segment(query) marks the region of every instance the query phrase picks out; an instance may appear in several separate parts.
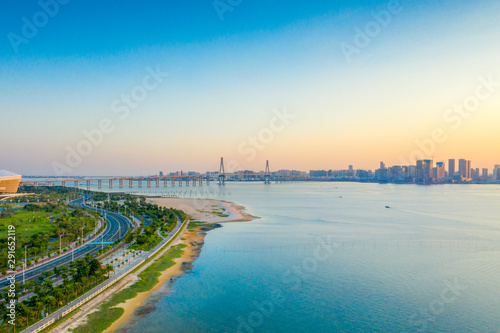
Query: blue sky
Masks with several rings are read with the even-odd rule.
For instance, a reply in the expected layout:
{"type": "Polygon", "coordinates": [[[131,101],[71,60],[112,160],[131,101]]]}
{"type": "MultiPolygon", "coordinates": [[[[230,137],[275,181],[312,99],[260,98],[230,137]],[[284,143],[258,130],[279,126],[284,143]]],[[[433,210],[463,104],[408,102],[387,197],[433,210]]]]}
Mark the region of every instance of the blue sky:
{"type": "MultiPolygon", "coordinates": [[[[397,164],[415,149],[415,141],[426,140],[433,128],[442,126],[444,110],[473,93],[480,77],[498,73],[499,46],[496,42],[500,27],[496,18],[500,5],[493,1],[466,2],[462,1],[401,1],[401,11],[348,63],[340,47],[341,43],[353,44],[357,28],[363,29],[374,19],[372,14],[388,9],[388,1],[242,1],[220,19],[212,1],[72,1],[60,6],[58,12],[15,52],[8,37],[10,32],[22,36],[23,16],[29,21],[42,10],[37,1],[19,3],[9,0],[3,2],[0,48],[0,97],[2,101],[2,118],[11,120],[0,124],[1,141],[10,143],[2,150],[2,168],[26,174],[54,174],[54,162],[64,163],[68,147],[75,147],[84,137],[81,131],[94,129],[103,117],[110,117],[117,127],[71,170],[70,174],[147,174],[159,171],[216,169],[219,156],[236,160],[242,168],[259,170],[266,159],[273,161],[276,168],[345,168],[349,163],[361,168],[375,168],[379,160],[397,164]],[[123,121],[112,112],[112,102],[139,84],[147,73],[146,68],[158,67],[170,75],[123,121]],[[250,161],[241,155],[237,148],[268,125],[274,110],[286,108],[297,117],[250,161]]],[[[436,147],[432,154],[438,159],[467,157],[478,167],[492,167],[495,148],[490,137],[499,138],[493,125],[498,123],[499,98],[496,93],[482,103],[477,112],[455,131],[449,131],[449,139],[436,147]]]]}

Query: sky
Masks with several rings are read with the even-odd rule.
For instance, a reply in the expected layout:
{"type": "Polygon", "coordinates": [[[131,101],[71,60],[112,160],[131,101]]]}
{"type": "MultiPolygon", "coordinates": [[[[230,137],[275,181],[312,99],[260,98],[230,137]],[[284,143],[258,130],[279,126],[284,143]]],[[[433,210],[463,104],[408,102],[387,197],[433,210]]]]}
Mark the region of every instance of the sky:
{"type": "Polygon", "coordinates": [[[436,161],[463,158],[472,160],[472,167],[491,169],[500,162],[500,85],[499,2],[495,1],[311,1],[218,0],[214,1],[115,1],[51,0],[31,1],[1,0],[0,25],[0,168],[27,175],[148,175],[159,172],[218,170],[220,156],[235,169],[263,170],[267,159],[272,169],[345,169],[351,164],[356,169],[376,169],[382,160],[388,165],[414,164],[417,158],[432,158],[436,161]]]}

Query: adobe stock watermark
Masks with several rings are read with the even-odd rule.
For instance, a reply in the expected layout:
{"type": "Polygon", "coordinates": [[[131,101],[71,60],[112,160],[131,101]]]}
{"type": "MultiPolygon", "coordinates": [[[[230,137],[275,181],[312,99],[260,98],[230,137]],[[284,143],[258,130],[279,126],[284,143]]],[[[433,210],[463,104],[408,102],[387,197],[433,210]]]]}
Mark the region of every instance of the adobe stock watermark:
{"type": "Polygon", "coordinates": [[[456,302],[462,291],[466,290],[468,287],[459,283],[458,278],[455,278],[453,282],[448,280],[443,280],[444,287],[438,297],[430,302],[428,306],[420,309],[409,317],[409,324],[413,327],[418,327],[418,332],[425,332],[430,324],[435,322],[438,316],[444,313],[447,305],[456,302]]]}
{"type": "Polygon", "coordinates": [[[37,2],[40,10],[34,13],[30,19],[25,16],[21,18],[22,25],[20,33],[8,32],[7,37],[14,51],[17,53],[19,52],[19,46],[22,44],[28,44],[31,39],[35,38],[38,34],[40,29],[44,28],[49,23],[50,19],[55,17],[59,12],[60,6],[68,4],[70,0],[41,0],[37,2]]]}
{"type": "MultiPolygon", "coordinates": [[[[85,129],[82,131],[83,139],[73,146],[66,146],[66,153],[64,161],[56,161],[52,162],[52,168],[57,176],[61,176],[70,173],[82,163],[84,158],[92,153],[95,147],[99,146],[103,143],[105,136],[111,134],[116,128],[117,120],[110,117],[104,117],[99,122],[97,127],[89,130],[85,129]]],[[[161,71],[158,64],[155,69],[148,66],[144,69],[147,73],[143,78],[140,84],[133,87],[128,94],[123,94],[111,103],[111,112],[115,114],[122,121],[128,118],[131,110],[136,109],[147,97],[152,91],[158,88],[169,74],[161,71]]]]}
{"type": "Polygon", "coordinates": [[[437,146],[447,141],[448,137],[448,133],[452,130],[456,130],[462,126],[464,120],[468,118],[477,111],[482,102],[490,98],[500,86],[500,82],[495,82],[492,73],[487,77],[482,76],[478,78],[479,83],[476,87],[473,94],[466,97],[461,103],[453,105],[453,107],[446,110],[442,117],[447,127],[437,127],[432,130],[429,137],[422,140],[415,140],[416,147],[406,158],[400,154],[399,159],[403,165],[409,165],[413,163],[409,162],[418,159],[424,159],[433,156],[437,146]]]}
{"type": "Polygon", "coordinates": [[[382,31],[391,23],[394,15],[400,14],[403,10],[403,8],[399,0],[390,0],[387,4],[386,9],[383,9],[377,12],[373,11],[371,15],[373,19],[366,23],[363,29],[357,27],[353,28],[356,33],[353,39],[352,43],[343,42],[340,44],[340,48],[347,62],[350,63],[353,61],[353,56],[360,54],[363,49],[367,48],[374,39],[379,36],[382,31]]]}
{"type": "MultiPolygon", "coordinates": [[[[258,152],[262,151],[274,140],[276,135],[284,131],[297,116],[288,111],[286,107],[281,110],[273,110],[273,115],[270,119],[268,125],[259,130],[255,135],[249,136],[238,145],[237,152],[241,155],[245,157],[248,162],[250,162],[256,158],[258,152]]],[[[225,165],[225,170],[230,173],[240,169],[241,163],[234,159],[226,162],[225,165]]]]}
{"type": "Polygon", "coordinates": [[[325,237],[316,237],[317,245],[312,255],[303,259],[300,265],[294,265],[288,270],[284,272],[280,279],[281,285],[277,287],[270,293],[269,298],[261,302],[254,301],[252,305],[256,309],[251,312],[245,317],[237,317],[237,333],[253,333],[258,328],[264,324],[265,319],[271,317],[277,307],[285,303],[287,299],[286,293],[282,290],[293,291],[299,290],[307,279],[311,279],[318,268],[320,263],[329,259],[333,254],[335,249],[339,249],[341,245],[333,242],[331,236],[325,237]]]}
{"type": "Polygon", "coordinates": [[[288,112],[286,108],[281,109],[283,110],[273,110],[274,116],[270,120],[268,126],[263,128],[254,136],[248,136],[247,139],[240,143],[237,150],[242,155],[247,156],[246,160],[251,161],[255,159],[258,151],[263,151],[267,145],[271,143],[274,139],[276,134],[285,130],[290,123],[296,116],[288,112]]]}
{"type": "Polygon", "coordinates": [[[243,1],[244,0],[214,0],[212,4],[218,16],[221,21],[224,21],[224,16],[226,12],[230,12],[234,11],[235,7],[239,6],[243,1]]]}

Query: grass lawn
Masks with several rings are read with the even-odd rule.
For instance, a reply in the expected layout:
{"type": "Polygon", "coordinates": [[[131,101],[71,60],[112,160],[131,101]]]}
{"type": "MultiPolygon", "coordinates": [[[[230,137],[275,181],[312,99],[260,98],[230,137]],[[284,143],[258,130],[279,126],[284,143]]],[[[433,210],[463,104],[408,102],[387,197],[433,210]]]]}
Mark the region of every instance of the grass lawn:
{"type": "Polygon", "coordinates": [[[7,238],[8,234],[7,235],[8,226],[13,224],[16,222],[20,223],[20,225],[16,227],[16,235],[24,238],[28,238],[37,233],[42,232],[52,232],[56,230],[56,226],[50,222],[49,217],[52,213],[40,212],[32,212],[20,209],[14,211],[14,213],[11,217],[5,218],[0,218],[0,239],[7,238]],[[35,216],[35,221],[30,223],[29,220],[33,218],[35,216]]]}

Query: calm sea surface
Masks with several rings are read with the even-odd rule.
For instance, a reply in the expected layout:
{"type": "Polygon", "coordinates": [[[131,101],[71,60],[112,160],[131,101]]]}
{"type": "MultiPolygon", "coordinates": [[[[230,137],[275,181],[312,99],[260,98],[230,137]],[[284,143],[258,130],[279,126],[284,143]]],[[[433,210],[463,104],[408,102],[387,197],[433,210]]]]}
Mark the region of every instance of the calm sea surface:
{"type": "Polygon", "coordinates": [[[129,332],[385,332],[500,332],[500,185],[451,185],[429,186],[349,183],[289,183],[265,185],[261,183],[229,183],[223,188],[214,185],[210,187],[142,188],[141,192],[174,193],[192,197],[209,197],[231,201],[246,206],[247,212],[262,218],[246,223],[226,223],[222,227],[208,232],[200,257],[195,261],[191,271],[173,283],[168,294],[160,293],[149,304],[153,310],[123,330],[129,332]]]}

